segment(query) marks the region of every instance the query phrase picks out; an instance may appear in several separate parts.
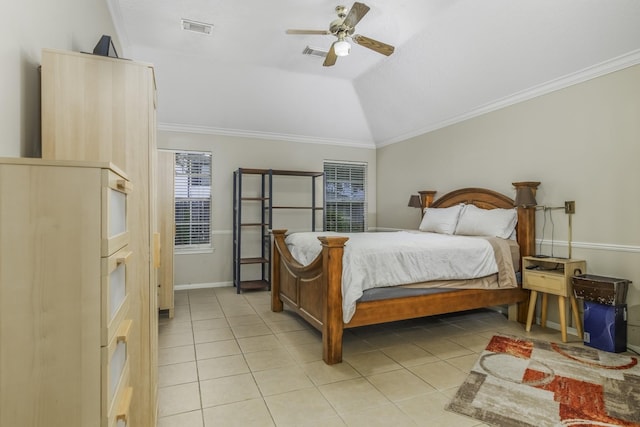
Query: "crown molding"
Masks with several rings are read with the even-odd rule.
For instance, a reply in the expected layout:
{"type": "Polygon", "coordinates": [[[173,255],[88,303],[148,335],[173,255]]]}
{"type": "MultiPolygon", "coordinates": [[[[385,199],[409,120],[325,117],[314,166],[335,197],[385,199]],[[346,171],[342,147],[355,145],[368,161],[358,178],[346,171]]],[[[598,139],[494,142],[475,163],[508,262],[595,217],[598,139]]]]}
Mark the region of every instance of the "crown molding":
{"type": "Polygon", "coordinates": [[[553,80],[535,86],[473,109],[467,112],[429,125],[420,129],[383,141],[377,142],[375,146],[379,148],[407,140],[481,115],[491,112],[525,101],[556,91],[636,65],[640,64],[640,49],[622,55],[553,80]]]}
{"type": "Polygon", "coordinates": [[[370,149],[377,149],[373,141],[358,141],[354,140],[326,138],[286,134],[282,134],[244,130],[219,128],[203,126],[187,125],[163,122],[158,124],[157,129],[160,131],[189,133],[236,137],[264,139],[276,141],[284,141],[300,143],[328,145],[333,145],[337,146],[370,149]]]}

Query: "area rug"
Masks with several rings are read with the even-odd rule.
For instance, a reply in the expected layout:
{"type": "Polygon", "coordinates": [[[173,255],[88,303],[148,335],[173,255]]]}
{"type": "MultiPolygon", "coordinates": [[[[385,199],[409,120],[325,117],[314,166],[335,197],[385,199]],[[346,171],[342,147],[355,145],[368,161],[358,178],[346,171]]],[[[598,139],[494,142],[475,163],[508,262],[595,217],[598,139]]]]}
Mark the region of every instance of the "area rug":
{"type": "Polygon", "coordinates": [[[495,335],[475,364],[470,373],[446,409],[480,420],[489,425],[526,427],[563,426],[640,426],[640,368],[637,357],[606,352],[583,346],[573,346],[511,336],[495,335]]]}

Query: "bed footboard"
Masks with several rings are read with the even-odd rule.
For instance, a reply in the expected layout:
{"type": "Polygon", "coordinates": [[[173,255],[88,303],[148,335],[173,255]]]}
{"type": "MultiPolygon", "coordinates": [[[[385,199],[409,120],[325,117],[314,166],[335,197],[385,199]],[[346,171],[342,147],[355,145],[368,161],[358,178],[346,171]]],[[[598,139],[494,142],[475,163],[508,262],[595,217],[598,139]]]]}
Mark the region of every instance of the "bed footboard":
{"type": "Polygon", "coordinates": [[[342,361],[342,338],[344,326],[342,318],[342,294],[341,290],[342,262],[344,247],[347,237],[319,237],[323,250],[314,261],[307,266],[303,266],[294,259],[285,243],[285,236],[286,230],[273,230],[274,240],[273,244],[272,259],[273,268],[271,289],[272,295],[272,311],[283,311],[283,302],[321,332],[323,343],[323,360],[328,364],[334,364],[342,361]]]}

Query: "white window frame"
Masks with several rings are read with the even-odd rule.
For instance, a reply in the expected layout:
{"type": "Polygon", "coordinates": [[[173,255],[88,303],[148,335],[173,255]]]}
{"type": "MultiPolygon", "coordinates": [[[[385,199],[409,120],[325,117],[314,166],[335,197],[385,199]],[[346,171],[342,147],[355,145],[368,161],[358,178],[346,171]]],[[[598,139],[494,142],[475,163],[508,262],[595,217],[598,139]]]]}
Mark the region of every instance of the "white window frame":
{"type": "Polygon", "coordinates": [[[352,232],[363,232],[368,230],[367,218],[368,206],[368,187],[367,176],[368,166],[366,162],[335,161],[325,160],[323,168],[325,175],[325,230],[329,231],[352,232]],[[342,210],[343,217],[347,222],[342,221],[339,226],[331,217],[337,205],[341,205],[338,209],[342,210]],[[355,218],[362,219],[353,223],[355,218]]]}
{"type": "Polygon", "coordinates": [[[211,195],[212,181],[212,152],[186,151],[176,151],[174,174],[175,230],[174,248],[176,253],[210,252],[213,248],[212,241],[212,199],[211,195]],[[179,241],[182,235],[180,229],[188,226],[190,230],[188,233],[186,242],[179,241]],[[202,205],[198,211],[206,218],[194,220],[194,215],[198,210],[198,204],[202,205]],[[204,168],[195,171],[194,165],[204,165],[204,168]],[[203,231],[193,234],[193,229],[200,227],[203,231]],[[207,180],[209,185],[193,184],[207,180]],[[208,158],[208,164],[202,161],[208,158]],[[184,159],[188,160],[186,166],[184,159]]]}

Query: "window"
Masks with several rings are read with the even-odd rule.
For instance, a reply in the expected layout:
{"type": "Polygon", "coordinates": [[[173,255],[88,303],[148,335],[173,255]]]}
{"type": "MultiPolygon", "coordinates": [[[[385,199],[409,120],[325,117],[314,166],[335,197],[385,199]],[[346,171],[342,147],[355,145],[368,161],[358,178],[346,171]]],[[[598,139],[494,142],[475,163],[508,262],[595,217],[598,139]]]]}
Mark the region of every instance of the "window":
{"type": "Polygon", "coordinates": [[[324,167],[326,191],[325,210],[325,227],[327,231],[348,232],[362,232],[367,230],[366,218],[367,214],[367,199],[366,195],[367,185],[366,175],[367,163],[335,162],[325,161],[324,167]]]}
{"type": "Polygon", "coordinates": [[[211,249],[211,153],[197,152],[176,152],[175,171],[175,250],[211,249]]]}

